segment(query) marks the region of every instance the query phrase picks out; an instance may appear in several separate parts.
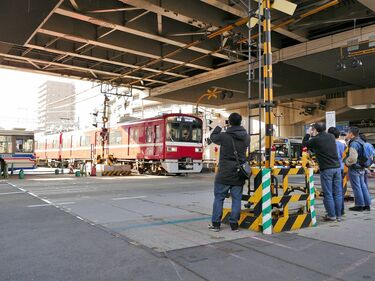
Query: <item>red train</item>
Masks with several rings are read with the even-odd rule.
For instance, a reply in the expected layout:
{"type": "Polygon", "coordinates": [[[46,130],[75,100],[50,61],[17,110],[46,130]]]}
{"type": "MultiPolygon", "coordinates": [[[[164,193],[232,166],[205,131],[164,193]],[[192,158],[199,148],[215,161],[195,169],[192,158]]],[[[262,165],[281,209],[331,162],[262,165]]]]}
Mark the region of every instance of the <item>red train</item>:
{"type": "MultiPolygon", "coordinates": [[[[132,167],[141,173],[148,172],[155,174],[164,173],[197,173],[201,171],[203,150],[202,139],[202,120],[194,116],[185,114],[166,114],[158,117],[118,124],[109,128],[107,140],[104,149],[104,156],[113,155],[117,162],[132,164],[132,167]]],[[[102,138],[100,129],[93,130],[74,131],[48,135],[40,134],[35,134],[35,149],[36,157],[40,161],[71,163],[77,164],[86,160],[91,160],[102,154],[102,138]]]]}

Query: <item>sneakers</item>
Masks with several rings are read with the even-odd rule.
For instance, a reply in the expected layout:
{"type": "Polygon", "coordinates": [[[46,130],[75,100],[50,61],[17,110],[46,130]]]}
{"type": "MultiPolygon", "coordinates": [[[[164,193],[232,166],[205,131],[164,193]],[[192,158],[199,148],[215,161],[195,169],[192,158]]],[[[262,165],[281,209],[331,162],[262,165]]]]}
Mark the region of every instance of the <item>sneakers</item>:
{"type": "Polygon", "coordinates": [[[336,218],[337,222],[341,222],[342,220],[342,218],[341,217],[337,217],[337,220],[336,218]]]}
{"type": "Polygon", "coordinates": [[[235,232],[239,232],[239,228],[238,223],[230,223],[231,230],[235,232]]]}
{"type": "MultiPolygon", "coordinates": [[[[219,232],[220,230],[220,225],[209,224],[208,227],[209,230],[215,232],[219,232]]],[[[231,224],[230,226],[232,231],[235,232],[239,232],[239,229],[238,224],[231,224]]]]}
{"type": "Polygon", "coordinates": [[[363,209],[365,211],[371,211],[371,207],[369,206],[364,206],[363,209]]]}
{"type": "Polygon", "coordinates": [[[323,220],[327,222],[336,222],[336,217],[330,217],[326,215],[326,216],[323,217],[323,220]]]}
{"type": "MultiPolygon", "coordinates": [[[[364,207],[360,206],[352,206],[354,207],[350,207],[349,210],[351,211],[355,211],[362,212],[364,209],[364,207]]],[[[367,207],[369,207],[368,205],[367,207]]]]}
{"type": "Polygon", "coordinates": [[[208,227],[209,230],[215,232],[219,232],[220,230],[220,226],[217,226],[210,224],[208,227]]]}

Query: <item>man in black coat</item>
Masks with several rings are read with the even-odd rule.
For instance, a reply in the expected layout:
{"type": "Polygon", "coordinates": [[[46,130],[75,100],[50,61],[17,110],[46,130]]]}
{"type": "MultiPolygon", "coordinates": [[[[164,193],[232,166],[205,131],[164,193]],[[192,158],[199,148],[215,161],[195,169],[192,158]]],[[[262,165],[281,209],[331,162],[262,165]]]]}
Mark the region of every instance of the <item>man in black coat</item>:
{"type": "Polygon", "coordinates": [[[215,198],[213,204],[212,223],[209,227],[210,230],[219,231],[221,223],[223,206],[224,200],[229,192],[229,190],[232,198],[232,208],[229,220],[232,231],[238,231],[238,220],[240,216],[241,206],[242,192],[245,181],[238,176],[237,169],[237,163],[234,151],[237,150],[239,161],[243,164],[246,160],[246,150],[250,142],[250,138],[247,132],[241,125],[242,117],[237,113],[232,113],[229,117],[229,126],[225,132],[222,132],[222,128],[218,126],[214,129],[210,137],[210,138],[215,144],[220,145],[220,149],[219,168],[215,178],[214,189],[214,194],[215,198]]]}
{"type": "Polygon", "coordinates": [[[314,124],[312,128],[309,129],[303,140],[302,145],[313,151],[315,153],[319,166],[321,184],[324,196],[323,201],[327,214],[324,218],[327,221],[341,221],[343,200],[342,193],[342,186],[341,167],[337,151],[335,137],[331,134],[327,134],[325,124],[321,122],[314,124]]]}

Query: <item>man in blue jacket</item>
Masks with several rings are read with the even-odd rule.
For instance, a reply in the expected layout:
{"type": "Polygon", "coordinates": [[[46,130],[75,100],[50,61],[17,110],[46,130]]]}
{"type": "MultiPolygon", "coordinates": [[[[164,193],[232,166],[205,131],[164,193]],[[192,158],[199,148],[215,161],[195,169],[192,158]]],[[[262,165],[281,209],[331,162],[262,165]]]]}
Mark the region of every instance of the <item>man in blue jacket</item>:
{"type": "Polygon", "coordinates": [[[238,231],[238,221],[240,216],[242,193],[245,180],[240,178],[237,172],[237,163],[233,145],[238,153],[238,158],[242,163],[246,161],[246,150],[250,142],[250,138],[246,130],[241,125],[242,117],[237,113],[232,113],[229,117],[229,126],[224,133],[221,127],[217,126],[213,131],[210,138],[215,144],[220,145],[219,167],[215,178],[214,189],[214,200],[212,218],[212,223],[209,227],[210,230],[219,232],[221,223],[223,206],[224,200],[230,190],[232,201],[232,208],[229,220],[232,231],[238,231]]]}
{"type": "MultiPolygon", "coordinates": [[[[364,143],[364,150],[366,151],[366,155],[371,155],[369,160],[368,163],[368,167],[365,168],[367,168],[372,165],[375,155],[375,149],[372,144],[367,141],[367,137],[364,134],[360,133],[359,136],[364,143]]],[[[365,169],[365,183],[368,188],[368,178],[369,170],[367,169],[365,169]]]]}
{"type": "Polygon", "coordinates": [[[347,136],[349,140],[348,147],[349,145],[349,152],[347,156],[344,160],[345,164],[349,167],[349,172],[348,172],[351,185],[354,194],[355,200],[355,205],[348,210],[355,211],[370,211],[371,207],[371,197],[367,186],[365,182],[365,167],[361,165],[361,159],[365,156],[364,149],[364,142],[360,139],[359,134],[359,128],[355,127],[350,127],[347,136]]]}

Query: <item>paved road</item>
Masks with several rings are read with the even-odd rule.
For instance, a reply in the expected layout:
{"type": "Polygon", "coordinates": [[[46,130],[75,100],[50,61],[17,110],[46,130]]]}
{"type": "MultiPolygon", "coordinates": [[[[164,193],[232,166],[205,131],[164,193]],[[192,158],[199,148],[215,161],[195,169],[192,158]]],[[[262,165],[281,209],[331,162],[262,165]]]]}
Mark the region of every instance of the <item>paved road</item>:
{"type": "Polygon", "coordinates": [[[41,176],[33,175],[22,181],[13,178],[8,183],[0,182],[0,280],[175,280],[297,280],[375,280],[375,241],[373,237],[375,226],[371,213],[348,214],[342,223],[320,223],[318,227],[301,230],[296,232],[267,236],[247,231],[232,233],[226,226],[220,233],[211,233],[206,228],[211,210],[212,194],[212,176],[182,177],[78,178],[67,176],[41,176]]]}

